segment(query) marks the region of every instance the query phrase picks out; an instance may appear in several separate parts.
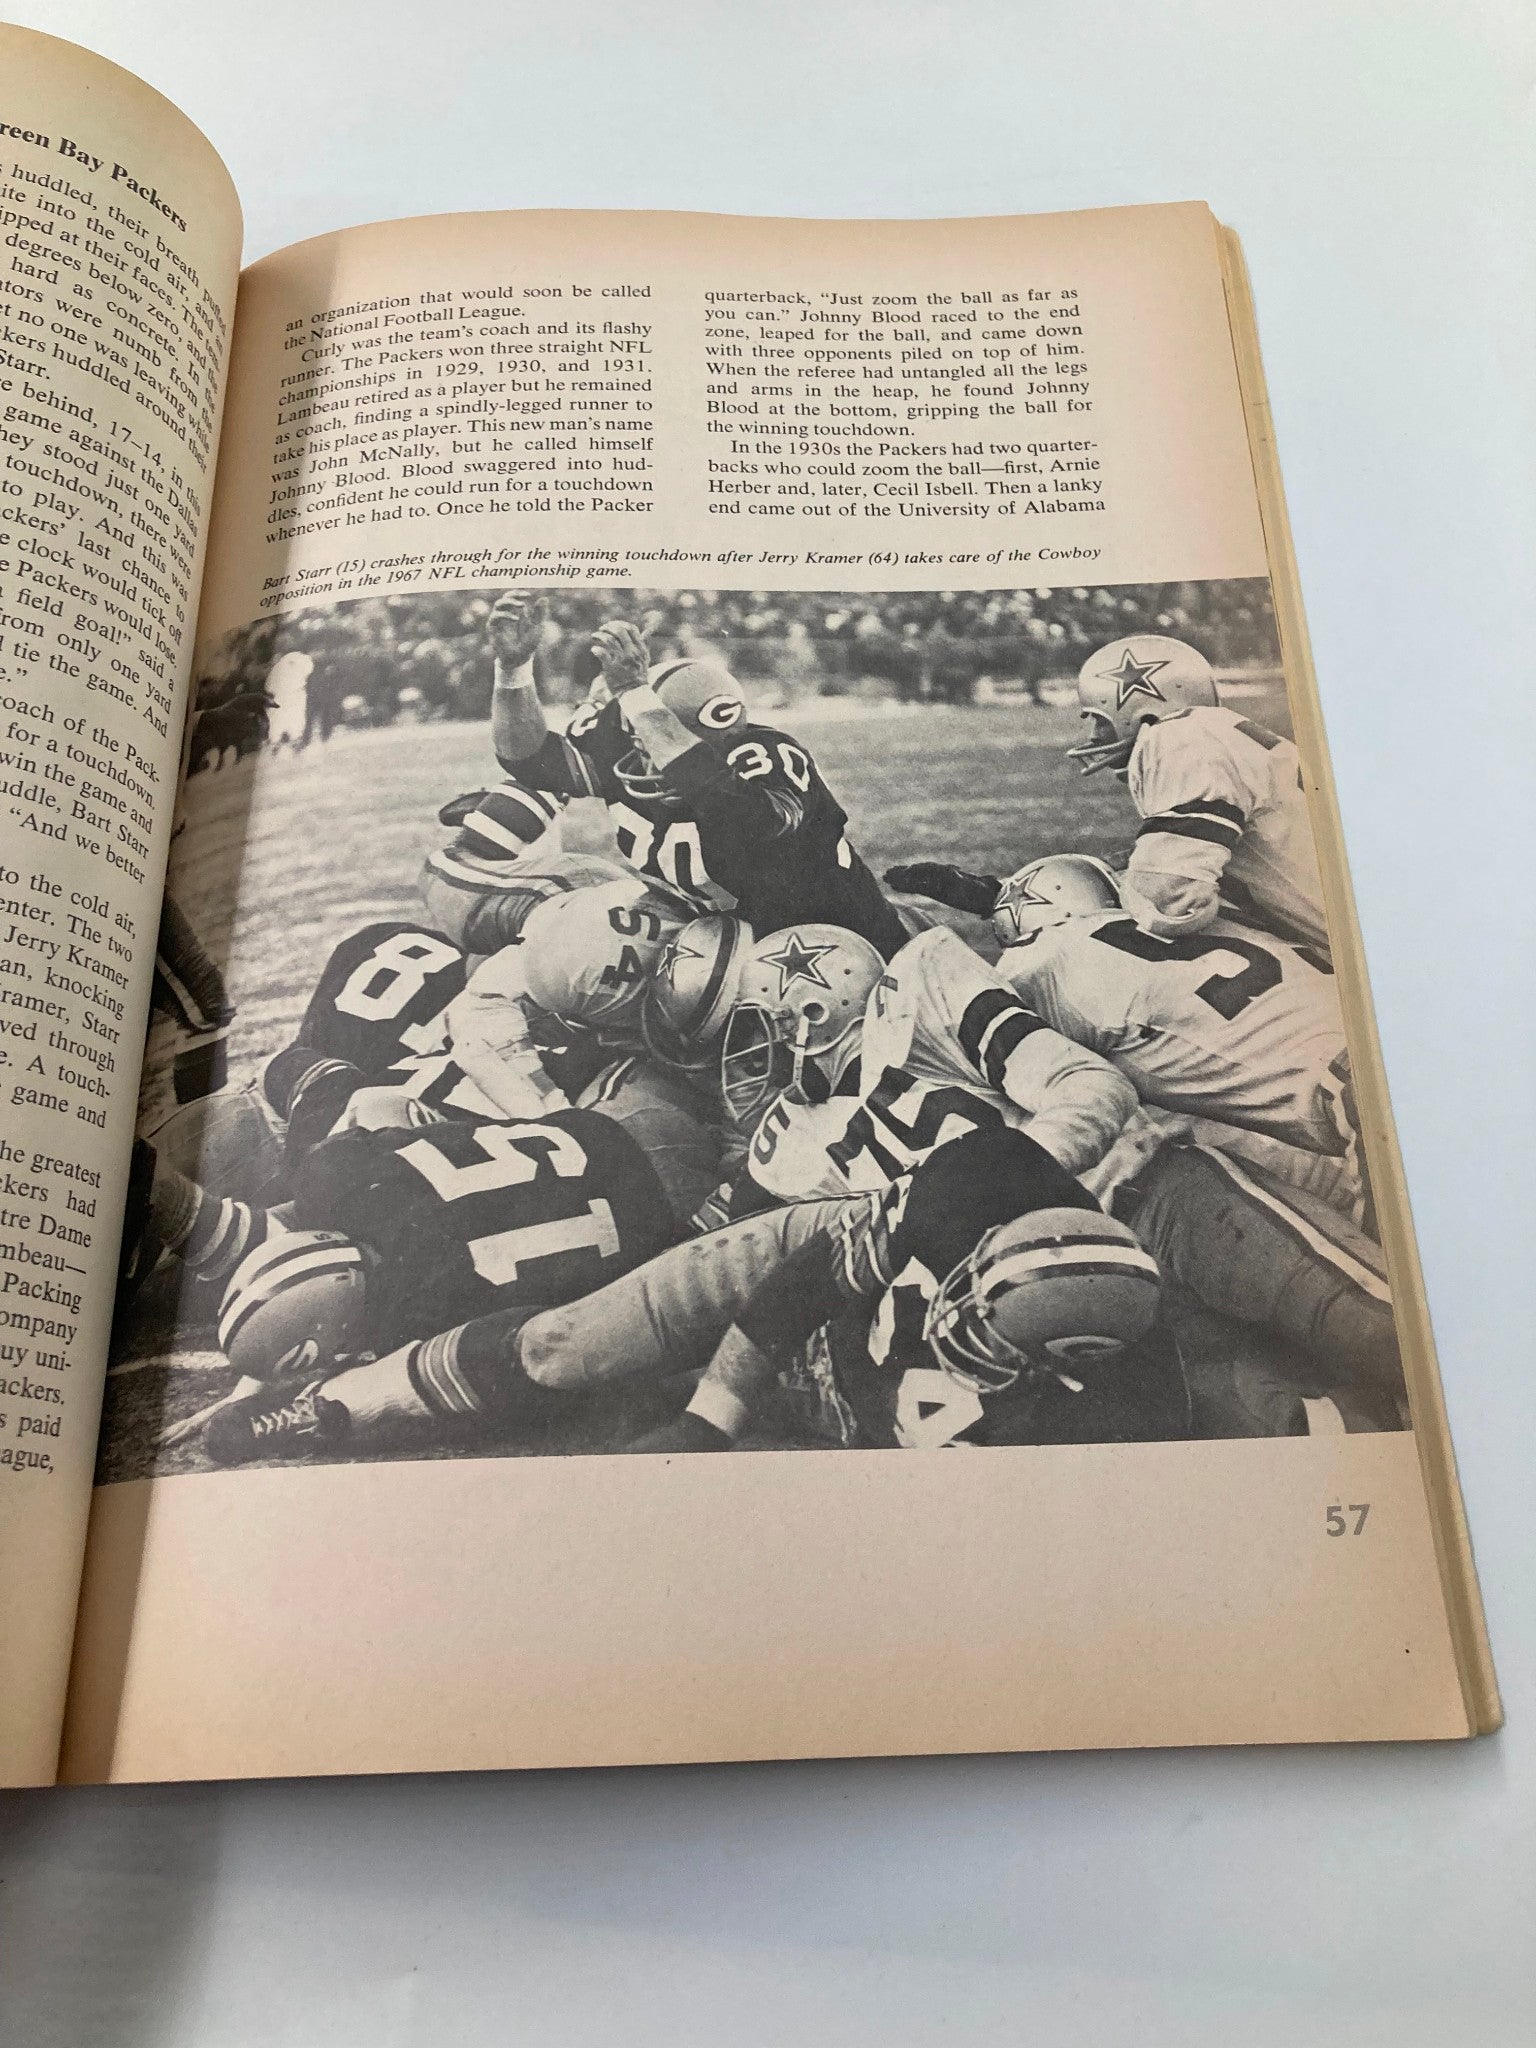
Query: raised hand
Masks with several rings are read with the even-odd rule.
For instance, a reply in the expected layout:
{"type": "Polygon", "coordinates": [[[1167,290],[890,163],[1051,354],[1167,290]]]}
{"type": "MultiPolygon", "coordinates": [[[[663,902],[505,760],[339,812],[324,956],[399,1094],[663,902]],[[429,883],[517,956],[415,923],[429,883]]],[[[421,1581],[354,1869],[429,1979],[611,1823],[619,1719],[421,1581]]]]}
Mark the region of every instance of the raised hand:
{"type": "Polygon", "coordinates": [[[649,654],[645,640],[639,630],[628,621],[609,621],[593,635],[592,648],[602,666],[604,685],[611,696],[621,696],[627,691],[645,684],[648,676],[649,654]]]}
{"type": "Polygon", "coordinates": [[[546,616],[546,603],[540,594],[524,591],[508,591],[498,599],[486,622],[487,637],[497,663],[509,670],[520,669],[530,660],[541,642],[546,616]]]}

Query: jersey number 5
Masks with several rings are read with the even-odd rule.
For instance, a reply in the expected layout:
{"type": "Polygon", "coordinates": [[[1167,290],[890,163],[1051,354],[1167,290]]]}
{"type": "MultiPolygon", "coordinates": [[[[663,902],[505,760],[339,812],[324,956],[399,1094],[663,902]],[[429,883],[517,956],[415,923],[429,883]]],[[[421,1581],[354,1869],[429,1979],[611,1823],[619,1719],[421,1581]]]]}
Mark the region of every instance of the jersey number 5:
{"type": "MultiPolygon", "coordinates": [[[[579,1179],[589,1170],[586,1152],[568,1133],[553,1126],[531,1122],[514,1125],[488,1125],[475,1130],[474,1139],[485,1159],[457,1165],[426,1140],[404,1147],[398,1155],[425,1178],[444,1202],[531,1183],[544,1171],[560,1179],[579,1179]]],[[[530,1263],[585,1250],[594,1254],[592,1286],[600,1283],[603,1263],[619,1257],[621,1247],[609,1202],[596,1197],[581,1214],[534,1221],[469,1240],[467,1246],[475,1271],[492,1286],[508,1285],[524,1276],[530,1263]]]]}

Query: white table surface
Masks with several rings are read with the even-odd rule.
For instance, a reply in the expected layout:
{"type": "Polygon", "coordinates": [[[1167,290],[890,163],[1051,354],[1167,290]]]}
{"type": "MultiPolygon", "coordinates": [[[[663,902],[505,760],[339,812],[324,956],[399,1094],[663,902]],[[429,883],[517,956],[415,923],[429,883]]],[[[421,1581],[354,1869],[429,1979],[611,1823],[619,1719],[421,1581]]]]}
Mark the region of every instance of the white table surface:
{"type": "Polygon", "coordinates": [[[398,214],[505,205],[658,206],[805,214],[965,214],[1202,197],[1240,229],[1249,258],[1365,937],[1510,1728],[1494,1740],[1438,1748],[1059,1756],[11,1795],[0,1800],[0,2037],[20,2048],[662,2044],[1050,2043],[1050,2048],[1497,2047],[1536,2040],[1536,1753],[1532,1737],[1536,1365],[1531,1338],[1533,977],[1536,442],[1533,298],[1536,17],[1516,0],[1160,0],[1158,5],[1079,0],[780,0],[776,5],[438,0],[22,0],[12,17],[86,43],[149,77],[220,145],[245,199],[250,255],[325,229],[398,214]]]}

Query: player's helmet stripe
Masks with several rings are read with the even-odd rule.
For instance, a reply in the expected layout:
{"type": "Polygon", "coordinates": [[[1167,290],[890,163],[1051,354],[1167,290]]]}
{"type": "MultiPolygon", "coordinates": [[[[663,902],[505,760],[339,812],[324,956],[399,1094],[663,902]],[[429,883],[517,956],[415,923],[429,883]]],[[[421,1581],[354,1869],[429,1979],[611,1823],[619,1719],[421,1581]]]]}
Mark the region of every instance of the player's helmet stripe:
{"type": "Polygon", "coordinates": [[[988,1266],[985,1276],[986,1295],[1021,1284],[1027,1278],[1046,1273],[1069,1273],[1074,1276],[1137,1273],[1160,1287],[1160,1270],[1149,1254],[1134,1245],[1117,1245],[1099,1236],[1038,1246],[1005,1255],[988,1266]]]}
{"type": "Polygon", "coordinates": [[[702,1026],[712,1018],[716,1004],[739,956],[745,949],[748,942],[745,927],[733,919],[726,925],[723,944],[718,946],[696,1011],[702,1026]]]}
{"type": "Polygon", "coordinates": [[[352,1245],[332,1244],[316,1247],[301,1242],[288,1246],[281,1237],[269,1241],[261,1251],[271,1256],[256,1255],[256,1271],[232,1285],[230,1295],[219,1321],[219,1346],[225,1353],[253,1313],[313,1272],[362,1266],[361,1252],[352,1245]]]}
{"type": "Polygon", "coordinates": [[[653,672],[650,678],[651,688],[657,689],[675,674],[693,665],[693,657],[677,658],[663,665],[653,672]]]}

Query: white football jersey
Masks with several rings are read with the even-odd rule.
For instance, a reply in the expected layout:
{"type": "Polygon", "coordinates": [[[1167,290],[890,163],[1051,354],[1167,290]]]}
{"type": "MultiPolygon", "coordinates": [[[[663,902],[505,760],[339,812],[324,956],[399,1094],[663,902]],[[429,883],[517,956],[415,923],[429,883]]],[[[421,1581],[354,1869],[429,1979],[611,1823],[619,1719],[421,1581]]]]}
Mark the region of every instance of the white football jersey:
{"type": "Polygon", "coordinates": [[[1220,918],[1198,932],[1167,939],[1148,933],[1123,913],[1107,912],[1062,923],[1002,953],[997,971],[1053,1028],[1113,1060],[1147,1104],[1244,1128],[1334,1156],[1345,1152],[1348,1136],[1341,1106],[1341,1085],[1348,1072],[1344,1028],[1333,976],[1284,942],[1220,918]]]}
{"type": "Polygon", "coordinates": [[[1071,1172],[1079,1172],[1102,1156],[1137,1103],[1132,1086],[1092,1050],[1050,1029],[952,930],[937,927],[920,933],[896,954],[869,998],[862,1027],[858,1093],[817,1105],[779,1104],[763,1118],[750,1149],[749,1172],[761,1187],[785,1201],[879,1189],[951,1139],[998,1122],[1024,1129],[1071,1172]]]}
{"type": "Polygon", "coordinates": [[[1240,911],[1250,908],[1267,927],[1295,942],[1324,948],[1329,943],[1319,873],[1297,750],[1292,742],[1226,708],[1202,706],[1185,709],[1142,727],[1128,765],[1128,788],[1143,821],[1129,865],[1127,905],[1148,928],[1165,934],[1198,928],[1215,914],[1218,890],[1240,911]]]}

